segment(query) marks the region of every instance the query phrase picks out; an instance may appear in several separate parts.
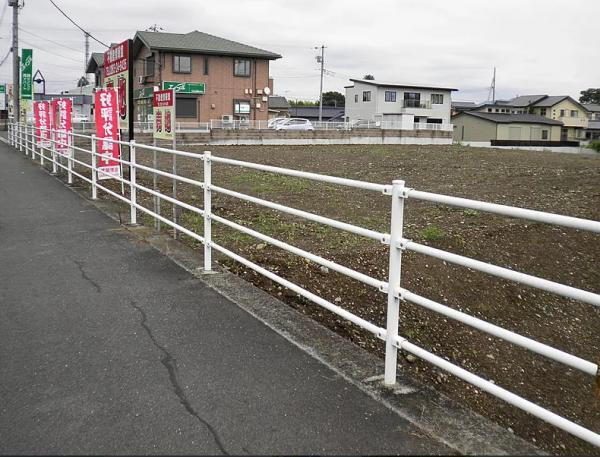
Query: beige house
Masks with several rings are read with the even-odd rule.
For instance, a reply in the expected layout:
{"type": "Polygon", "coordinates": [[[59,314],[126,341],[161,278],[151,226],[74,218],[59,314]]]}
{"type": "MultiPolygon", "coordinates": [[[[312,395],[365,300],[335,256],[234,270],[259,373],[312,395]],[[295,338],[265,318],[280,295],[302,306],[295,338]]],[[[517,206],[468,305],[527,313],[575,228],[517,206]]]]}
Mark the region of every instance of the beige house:
{"type": "Polygon", "coordinates": [[[502,141],[519,142],[546,144],[561,141],[561,134],[562,122],[537,115],[525,114],[505,114],[471,111],[465,111],[453,117],[454,131],[454,141],[461,142],[481,142],[502,141]]]}
{"type": "Polygon", "coordinates": [[[585,130],[588,126],[589,117],[589,113],[585,106],[581,104],[569,96],[549,96],[530,106],[530,113],[551,119],[561,121],[563,125],[561,132],[561,140],[566,141],[580,140],[585,138],[585,130]]]}

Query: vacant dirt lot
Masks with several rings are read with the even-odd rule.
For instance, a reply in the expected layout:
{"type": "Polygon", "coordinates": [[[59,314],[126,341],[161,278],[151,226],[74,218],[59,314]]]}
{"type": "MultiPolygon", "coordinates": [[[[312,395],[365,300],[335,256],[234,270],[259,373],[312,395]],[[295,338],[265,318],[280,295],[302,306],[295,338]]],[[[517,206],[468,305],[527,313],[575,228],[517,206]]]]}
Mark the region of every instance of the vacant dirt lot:
{"type": "MultiPolygon", "coordinates": [[[[329,146],[259,147],[209,147],[214,155],[379,183],[390,183],[394,179],[404,179],[411,188],[600,220],[600,157],[470,148],[455,146],[329,146]]],[[[600,235],[491,215],[484,213],[408,200],[405,209],[405,237],[432,246],[598,293],[600,289],[600,235]]],[[[403,257],[402,286],[421,295],[594,362],[600,362],[600,309],[409,252],[403,257]]],[[[518,394],[595,431],[600,431],[600,400],[594,394],[595,379],[409,303],[401,303],[400,333],[411,341],[518,394]]],[[[213,165],[213,184],[372,229],[388,233],[390,196],[218,164],[213,165]]],[[[385,245],[218,194],[213,195],[214,213],[382,280],[387,278],[388,251],[385,245]]],[[[385,294],[215,223],[212,230],[216,242],[380,326],[385,326],[385,294]]],[[[552,453],[598,454],[598,450],[420,361],[401,356],[400,367],[552,453]]],[[[369,350],[382,356],[385,345],[352,325],[232,261],[219,257],[219,262],[280,299],[369,350]]],[[[179,174],[202,181],[202,162],[178,158],[179,174]]],[[[202,189],[179,183],[180,199],[202,207],[202,189]]],[[[184,226],[202,233],[202,219],[188,210],[180,213],[184,226]]],[[[162,170],[171,169],[171,158],[161,153],[159,159],[162,170]]],[[[170,194],[170,179],[160,178],[159,187],[170,194]]],[[[151,164],[152,153],[138,150],[138,157],[151,164]]],[[[141,171],[140,178],[151,187],[152,177],[141,171]]],[[[171,214],[170,204],[162,204],[162,214],[171,214]]],[[[183,150],[200,152],[207,147],[187,147],[183,150]]],[[[149,208],[153,204],[148,196],[140,196],[149,208]]],[[[198,244],[186,236],[184,242],[198,244]]]]}

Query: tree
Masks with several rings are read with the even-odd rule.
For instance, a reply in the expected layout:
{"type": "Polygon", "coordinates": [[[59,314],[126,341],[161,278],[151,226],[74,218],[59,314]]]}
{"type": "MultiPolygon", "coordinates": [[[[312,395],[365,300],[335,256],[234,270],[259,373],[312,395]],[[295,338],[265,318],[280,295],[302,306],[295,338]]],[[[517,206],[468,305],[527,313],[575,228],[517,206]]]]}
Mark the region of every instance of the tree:
{"type": "Polygon", "coordinates": [[[363,76],[363,80],[375,80],[375,77],[374,76],[370,74],[367,74],[363,76]]]}
{"type": "Polygon", "coordinates": [[[323,92],[323,106],[343,107],[345,104],[345,96],[339,92],[335,91],[323,92]]]}
{"type": "Polygon", "coordinates": [[[584,104],[589,103],[596,104],[600,104],[600,88],[590,88],[580,92],[581,95],[579,99],[580,103],[584,104]]]}
{"type": "Polygon", "coordinates": [[[295,107],[302,107],[319,106],[319,102],[308,101],[304,100],[289,100],[290,106],[295,107]]]}

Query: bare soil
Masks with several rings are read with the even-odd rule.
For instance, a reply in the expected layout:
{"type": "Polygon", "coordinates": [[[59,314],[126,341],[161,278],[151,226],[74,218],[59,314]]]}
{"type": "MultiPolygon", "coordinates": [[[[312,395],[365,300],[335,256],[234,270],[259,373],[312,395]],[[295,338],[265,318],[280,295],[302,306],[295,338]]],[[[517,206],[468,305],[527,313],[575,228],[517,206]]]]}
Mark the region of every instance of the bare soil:
{"type": "MultiPolygon", "coordinates": [[[[262,146],[210,147],[213,155],[379,183],[403,178],[409,188],[600,220],[600,155],[590,156],[445,146],[262,146]]],[[[596,234],[408,199],[406,203],[404,236],[414,241],[600,294],[600,237],[596,234]]],[[[600,362],[600,309],[407,251],[402,260],[402,286],[413,292],[596,363],[600,362]]],[[[600,432],[600,400],[594,390],[596,379],[412,304],[401,302],[399,333],[418,345],[594,431],[600,432]]],[[[389,234],[390,196],[213,163],[213,184],[389,234]]],[[[379,279],[387,280],[388,250],[385,245],[216,193],[212,194],[214,213],[379,279]]],[[[384,328],[387,296],[367,286],[214,222],[213,235],[216,242],[303,287],[384,328]]],[[[599,455],[599,450],[425,363],[405,356],[400,358],[401,368],[551,453],[599,455]]],[[[222,265],[369,351],[383,357],[384,343],[351,324],[231,260],[217,256],[222,265]]],[[[179,157],[177,167],[181,175],[202,181],[203,167],[200,161],[179,157]]],[[[177,193],[184,201],[202,208],[202,189],[180,182],[177,193]]],[[[183,209],[179,216],[184,226],[202,235],[202,220],[197,214],[183,209]]],[[[153,153],[137,149],[138,160],[151,165],[153,153]]],[[[170,155],[159,154],[160,169],[171,170],[170,155]]],[[[159,178],[159,188],[170,195],[171,179],[159,178]]],[[[151,188],[152,178],[148,173],[138,172],[139,179],[151,188]]],[[[200,153],[207,147],[184,146],[180,149],[200,153]]],[[[140,200],[151,209],[151,198],[138,192],[140,200]]],[[[199,248],[199,243],[184,235],[181,240],[199,248]]],[[[163,203],[161,213],[171,215],[170,204],[163,203]]],[[[150,217],[142,216],[142,221],[152,224],[150,217]]]]}

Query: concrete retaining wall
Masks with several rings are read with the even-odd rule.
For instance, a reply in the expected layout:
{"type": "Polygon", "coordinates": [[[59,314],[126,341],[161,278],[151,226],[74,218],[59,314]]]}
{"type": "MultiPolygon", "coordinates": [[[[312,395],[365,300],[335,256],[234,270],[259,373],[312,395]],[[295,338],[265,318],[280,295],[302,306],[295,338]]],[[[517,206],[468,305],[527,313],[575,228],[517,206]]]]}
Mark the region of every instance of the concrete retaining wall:
{"type": "MultiPolygon", "coordinates": [[[[339,130],[296,131],[250,130],[228,130],[216,129],[206,133],[187,133],[179,134],[177,138],[177,144],[214,145],[309,145],[338,144],[452,144],[452,132],[420,130],[391,130],[369,129],[354,129],[350,131],[339,130]]],[[[140,142],[148,143],[152,141],[151,135],[145,134],[138,134],[135,139],[140,142]]]]}

